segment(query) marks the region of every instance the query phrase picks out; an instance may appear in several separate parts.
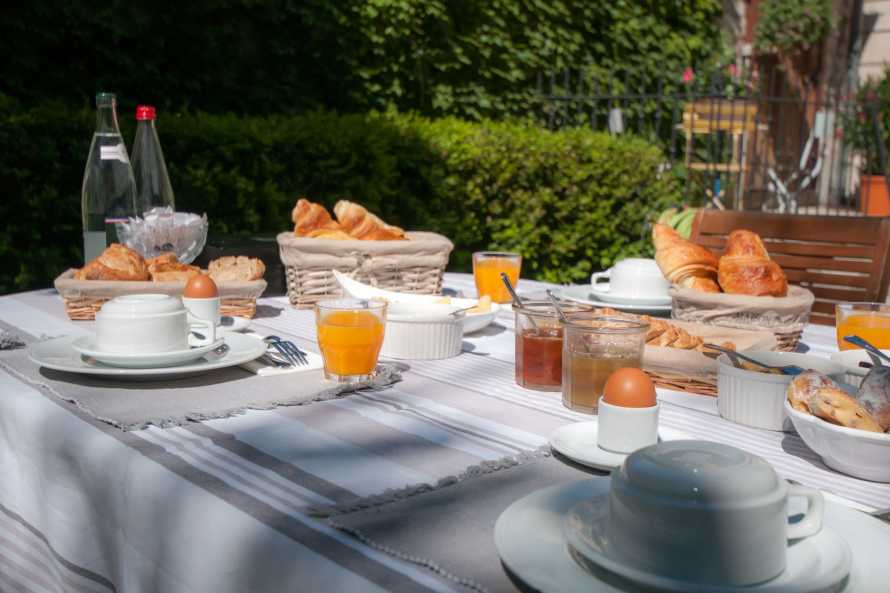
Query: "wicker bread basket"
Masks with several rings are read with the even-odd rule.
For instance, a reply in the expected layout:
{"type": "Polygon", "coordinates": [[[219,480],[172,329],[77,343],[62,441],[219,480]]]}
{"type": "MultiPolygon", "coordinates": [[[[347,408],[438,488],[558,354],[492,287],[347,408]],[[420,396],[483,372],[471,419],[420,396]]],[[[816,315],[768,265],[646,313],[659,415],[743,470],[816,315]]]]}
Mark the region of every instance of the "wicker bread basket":
{"type": "Polygon", "coordinates": [[[423,294],[437,294],[441,293],[443,274],[453,247],[451,241],[439,234],[424,232],[407,232],[408,240],[377,241],[357,240],[336,240],[296,237],[292,232],[283,232],[277,236],[281,259],[285,266],[288,297],[294,307],[309,307],[319,300],[341,296],[341,289],[332,272],[336,270],[350,275],[358,281],[387,290],[423,294]]]}
{"type": "Polygon", "coordinates": [[[730,328],[772,331],[778,342],[776,350],[789,351],[794,350],[809,319],[814,299],[813,293],[806,289],[798,286],[790,286],[786,297],[753,296],[721,293],[707,293],[691,289],[672,286],[669,291],[672,297],[672,317],[678,320],[711,324],[730,328]]]}
{"type": "MultiPolygon", "coordinates": [[[[74,278],[75,270],[69,269],[54,280],[54,284],[63,299],[67,315],[71,320],[93,320],[96,314],[104,303],[114,297],[130,294],[149,293],[160,293],[180,296],[186,284],[178,282],[126,281],[79,280],[74,278]]],[[[221,300],[220,311],[222,315],[238,316],[252,318],[256,312],[257,300],[265,290],[267,285],[264,279],[254,281],[232,282],[219,282],[218,287],[221,300]]]]}

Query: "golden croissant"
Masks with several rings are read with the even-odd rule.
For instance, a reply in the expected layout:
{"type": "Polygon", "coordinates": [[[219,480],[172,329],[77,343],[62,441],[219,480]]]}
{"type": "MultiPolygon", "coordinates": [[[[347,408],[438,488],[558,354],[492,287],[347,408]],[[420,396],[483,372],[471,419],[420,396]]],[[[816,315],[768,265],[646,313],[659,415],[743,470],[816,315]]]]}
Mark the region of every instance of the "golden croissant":
{"type": "Polygon", "coordinates": [[[770,259],[761,239],[756,233],[746,230],[734,230],[729,235],[724,255],[720,258],[718,268],[718,280],[721,288],[727,293],[741,294],[757,296],[769,296],[782,297],[786,296],[788,288],[787,280],[784,273],[778,264],[770,259]]]}
{"type": "Polygon", "coordinates": [[[717,283],[718,269],[718,258],[708,250],[683,238],[669,226],[658,223],[653,226],[652,236],[656,252],[655,259],[664,276],[673,284],[687,288],[692,288],[705,292],[717,293],[721,291],[717,283]]]}

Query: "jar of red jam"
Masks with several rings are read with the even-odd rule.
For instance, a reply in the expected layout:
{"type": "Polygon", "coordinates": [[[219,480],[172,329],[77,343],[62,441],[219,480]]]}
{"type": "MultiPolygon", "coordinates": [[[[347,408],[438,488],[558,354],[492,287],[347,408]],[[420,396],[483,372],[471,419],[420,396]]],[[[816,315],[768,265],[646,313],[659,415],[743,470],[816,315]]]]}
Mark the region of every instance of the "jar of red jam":
{"type": "MultiPolygon", "coordinates": [[[[515,371],[516,383],[525,388],[542,391],[561,391],[562,380],[563,329],[552,303],[542,300],[524,300],[522,306],[514,305],[515,323],[515,371]]],[[[566,313],[591,310],[592,307],[566,302],[560,304],[566,313]]]]}

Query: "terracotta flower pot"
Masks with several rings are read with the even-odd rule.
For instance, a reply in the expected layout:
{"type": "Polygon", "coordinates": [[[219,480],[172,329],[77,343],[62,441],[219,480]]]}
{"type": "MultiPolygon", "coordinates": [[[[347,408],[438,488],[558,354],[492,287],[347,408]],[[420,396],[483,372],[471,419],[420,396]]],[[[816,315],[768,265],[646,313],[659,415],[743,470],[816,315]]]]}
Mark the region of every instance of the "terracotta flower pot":
{"type": "Polygon", "coordinates": [[[860,196],[860,208],[862,212],[869,216],[890,216],[890,196],[888,196],[888,191],[885,176],[881,175],[863,175],[861,179],[860,196]]]}

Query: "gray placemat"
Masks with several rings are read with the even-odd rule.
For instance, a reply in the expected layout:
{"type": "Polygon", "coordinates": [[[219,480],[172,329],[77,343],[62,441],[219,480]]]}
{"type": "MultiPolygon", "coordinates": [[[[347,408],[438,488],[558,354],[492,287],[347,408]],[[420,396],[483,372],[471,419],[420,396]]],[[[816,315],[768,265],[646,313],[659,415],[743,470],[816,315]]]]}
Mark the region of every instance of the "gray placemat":
{"type": "Polygon", "coordinates": [[[552,457],[543,457],[534,461],[480,476],[393,503],[357,512],[335,515],[328,519],[332,525],[391,555],[414,562],[473,590],[494,593],[517,591],[501,565],[494,543],[494,525],[501,513],[513,502],[538,489],[587,478],[590,474],[578,470],[552,457]]]}
{"type": "Polygon", "coordinates": [[[159,381],[122,381],[45,369],[28,359],[26,349],[0,351],[0,367],[32,385],[45,390],[62,399],[74,403],[95,418],[124,430],[136,430],[152,425],[163,427],[178,426],[188,422],[233,416],[247,409],[269,409],[279,406],[290,406],[331,399],[359,389],[379,389],[401,380],[398,368],[388,365],[380,365],[373,383],[354,385],[335,384],[325,381],[322,370],[262,377],[236,367],[214,371],[206,374],[159,381]]]}

